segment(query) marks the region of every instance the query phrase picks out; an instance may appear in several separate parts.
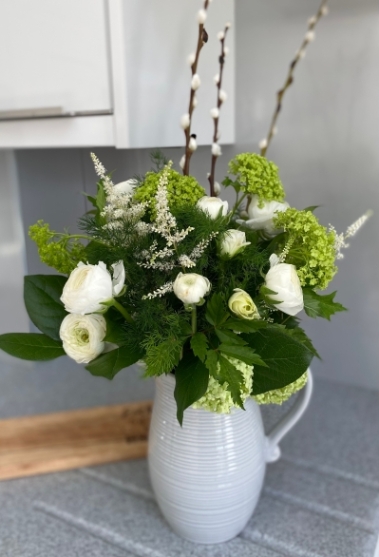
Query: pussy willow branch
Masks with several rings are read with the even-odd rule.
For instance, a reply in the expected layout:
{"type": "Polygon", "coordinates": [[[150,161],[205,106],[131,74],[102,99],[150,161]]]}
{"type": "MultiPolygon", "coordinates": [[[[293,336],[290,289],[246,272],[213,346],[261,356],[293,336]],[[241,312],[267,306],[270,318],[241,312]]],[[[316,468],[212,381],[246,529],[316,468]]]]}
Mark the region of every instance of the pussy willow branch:
{"type": "MultiPolygon", "coordinates": [[[[219,58],[219,64],[220,66],[218,83],[216,84],[217,92],[217,109],[220,109],[224,101],[220,98],[220,93],[222,89],[222,85],[223,73],[225,61],[225,44],[226,36],[230,25],[226,25],[220,39],[221,47],[221,52],[219,58]]],[[[215,169],[218,156],[212,154],[211,165],[211,171],[208,178],[210,186],[210,193],[211,197],[215,197],[216,195],[214,187],[215,181],[215,169]]],[[[218,130],[219,124],[219,114],[214,120],[214,125],[213,144],[217,143],[219,138],[218,136],[219,134],[218,130]]]]}
{"type": "Polygon", "coordinates": [[[267,151],[276,132],[276,125],[282,106],[282,101],[286,91],[294,81],[294,77],[293,77],[295,69],[299,61],[304,57],[307,46],[313,39],[313,32],[317,24],[322,17],[328,13],[327,4],[328,0],[322,0],[317,13],[308,20],[308,27],[307,32],[300,47],[290,65],[289,70],[284,85],[277,93],[277,103],[271,122],[267,137],[260,143],[260,155],[265,156],[267,151]]]}
{"type": "MultiPolygon", "coordinates": [[[[190,148],[189,148],[191,136],[192,115],[195,107],[194,102],[196,91],[191,87],[189,105],[188,113],[189,115],[189,126],[184,130],[186,143],[185,146],[185,158],[183,168],[183,174],[188,176],[189,174],[190,158],[191,160],[192,152],[190,148]]],[[[191,66],[192,77],[197,73],[197,69],[200,53],[203,46],[207,43],[208,39],[208,35],[204,27],[204,23],[199,23],[198,39],[197,44],[195,59],[191,66]]],[[[210,1],[211,0],[205,0],[204,3],[203,8],[205,12],[207,11],[210,1]]]]}

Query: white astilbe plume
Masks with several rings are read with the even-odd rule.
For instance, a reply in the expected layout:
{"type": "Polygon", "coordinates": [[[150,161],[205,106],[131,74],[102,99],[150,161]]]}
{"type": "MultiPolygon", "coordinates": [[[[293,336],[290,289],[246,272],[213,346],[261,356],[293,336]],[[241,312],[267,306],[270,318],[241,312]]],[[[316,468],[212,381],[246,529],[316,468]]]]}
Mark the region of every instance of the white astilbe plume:
{"type": "Polygon", "coordinates": [[[201,257],[210,243],[218,234],[218,232],[212,232],[207,238],[203,240],[194,248],[189,257],[190,260],[195,260],[195,261],[201,257]]]}
{"type": "Polygon", "coordinates": [[[336,259],[343,259],[344,257],[343,253],[341,253],[342,249],[349,248],[350,244],[346,242],[346,239],[355,236],[360,229],[371,216],[374,213],[370,210],[363,215],[348,227],[345,233],[338,234],[334,226],[330,225],[328,230],[335,233],[335,242],[334,246],[336,253],[336,259]]]}
{"type": "Polygon", "coordinates": [[[124,192],[115,187],[104,166],[99,160],[95,154],[91,152],[91,157],[94,164],[96,173],[102,180],[106,198],[107,204],[102,211],[101,215],[107,219],[107,223],[103,226],[110,230],[114,230],[122,228],[122,221],[126,220],[133,223],[138,223],[146,211],[147,203],[133,203],[133,194],[124,192]]]}
{"type": "Polygon", "coordinates": [[[161,297],[168,293],[173,291],[173,282],[171,281],[166,283],[153,292],[143,296],[142,299],[146,300],[147,299],[153,299],[157,297],[161,297]]]}
{"type": "Polygon", "coordinates": [[[294,242],[294,237],[290,237],[285,246],[283,250],[279,256],[279,258],[278,258],[280,263],[284,263],[289,252],[294,242]]]}

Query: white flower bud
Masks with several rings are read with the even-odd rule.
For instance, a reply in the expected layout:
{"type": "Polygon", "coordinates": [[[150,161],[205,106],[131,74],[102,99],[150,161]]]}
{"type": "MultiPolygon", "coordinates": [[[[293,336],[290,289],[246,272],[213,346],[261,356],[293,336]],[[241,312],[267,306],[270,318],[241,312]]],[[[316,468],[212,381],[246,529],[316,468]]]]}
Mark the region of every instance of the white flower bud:
{"type": "Polygon", "coordinates": [[[260,319],[260,315],[256,306],[250,295],[245,291],[241,289],[236,288],[233,295],[229,298],[228,305],[230,310],[240,318],[249,320],[260,319]]]}
{"type": "Polygon", "coordinates": [[[227,56],[229,53],[230,52],[229,47],[225,46],[223,52],[224,56],[227,56]]]}
{"type": "Polygon", "coordinates": [[[303,297],[303,293],[299,279],[294,265],[283,263],[278,263],[278,258],[274,253],[270,258],[271,267],[266,276],[265,281],[266,286],[276,294],[270,294],[271,299],[278,300],[278,303],[273,304],[279,310],[289,315],[293,316],[300,312],[304,307],[303,297]]]}
{"type": "Polygon", "coordinates": [[[305,36],[305,41],[310,42],[314,41],[315,37],[315,32],[311,30],[312,31],[308,31],[305,36]]]}
{"type": "Polygon", "coordinates": [[[184,169],[186,159],[186,155],[183,155],[180,160],[179,165],[181,169],[184,169]]]}
{"type": "Polygon", "coordinates": [[[306,51],[304,49],[300,49],[300,50],[296,52],[295,56],[299,58],[300,60],[304,58],[305,58],[306,54],[306,51]]]}
{"type": "Polygon", "coordinates": [[[182,115],[180,122],[180,124],[183,130],[186,130],[190,125],[190,115],[187,113],[186,113],[182,115]]]}
{"type": "Polygon", "coordinates": [[[219,33],[218,31],[217,37],[219,41],[220,39],[220,41],[224,39],[225,38],[225,34],[224,31],[220,31],[219,33]]]}
{"type": "Polygon", "coordinates": [[[221,255],[226,255],[230,258],[234,257],[236,254],[241,252],[246,246],[251,244],[251,242],[246,242],[246,236],[244,232],[239,230],[234,229],[230,229],[223,235],[221,243],[220,248],[221,255]]]}
{"type": "Polygon", "coordinates": [[[196,90],[200,87],[201,83],[201,82],[200,78],[198,74],[194,74],[191,81],[191,86],[192,90],[196,90]]]}
{"type": "Polygon", "coordinates": [[[122,289],[125,276],[122,272],[123,262],[117,263],[117,272],[116,284],[112,283],[112,278],[104,263],[100,261],[98,265],[86,265],[81,262],[72,272],[63,289],[61,300],[67,312],[81,315],[105,311],[105,307],[102,303],[111,301],[115,295],[118,295],[122,289]]]}
{"type": "Polygon", "coordinates": [[[219,118],[220,111],[219,110],[216,106],[215,108],[212,108],[210,112],[212,118],[214,119],[219,118]]]}
{"type": "Polygon", "coordinates": [[[315,16],[313,16],[308,19],[308,25],[310,26],[314,26],[317,22],[317,17],[315,16]]]}
{"type": "Polygon", "coordinates": [[[262,139],[259,143],[259,148],[261,149],[265,149],[267,147],[268,143],[266,138],[262,139]]]}
{"type": "Polygon", "coordinates": [[[60,329],[60,337],[63,343],[63,348],[68,356],[73,359],[78,363],[87,363],[91,361],[103,352],[105,346],[103,340],[106,334],[106,322],[104,316],[97,314],[86,315],[70,314],[63,319],[60,329]]]}
{"type": "Polygon", "coordinates": [[[192,103],[192,107],[195,108],[196,108],[197,104],[198,104],[198,100],[196,95],[194,95],[192,103]]]}
{"type": "Polygon", "coordinates": [[[225,25],[225,28],[228,29],[231,27],[231,23],[229,22],[228,21],[225,25]]]}
{"type": "Polygon", "coordinates": [[[217,85],[219,83],[220,79],[220,75],[218,74],[216,74],[213,79],[214,79],[214,83],[217,85]]]}
{"type": "Polygon", "coordinates": [[[272,135],[275,136],[276,136],[278,132],[278,129],[275,125],[272,131],[272,135]]]}
{"type": "Polygon", "coordinates": [[[195,61],[196,58],[195,53],[190,53],[187,58],[187,62],[189,66],[192,66],[195,61]]]}
{"type": "MultiPolygon", "coordinates": [[[[286,202],[271,201],[263,203],[262,207],[260,207],[259,199],[257,195],[253,195],[248,207],[248,215],[249,219],[245,221],[236,220],[239,224],[243,224],[253,230],[262,230],[265,236],[269,238],[273,237],[280,233],[280,230],[275,229],[273,221],[275,217],[276,213],[285,211],[289,208],[289,204],[286,202]]],[[[240,215],[242,219],[242,213],[240,215]]]]}
{"type": "Polygon", "coordinates": [[[219,195],[221,191],[221,187],[219,183],[216,180],[214,183],[214,191],[217,196],[219,195]]]}
{"type": "Polygon", "coordinates": [[[197,20],[199,24],[204,24],[207,18],[207,14],[205,10],[203,9],[202,9],[198,11],[197,16],[197,20]]]}
{"type": "Polygon", "coordinates": [[[215,197],[203,196],[197,203],[196,205],[199,209],[208,214],[211,219],[216,219],[220,214],[225,217],[228,212],[228,202],[215,197]]]}
{"type": "Polygon", "coordinates": [[[321,15],[324,16],[328,15],[329,11],[329,7],[325,5],[321,9],[321,15]]]}
{"type": "Polygon", "coordinates": [[[195,138],[193,137],[191,137],[189,143],[188,148],[189,146],[190,151],[194,152],[197,148],[197,143],[195,138]]]}
{"type": "Polygon", "coordinates": [[[176,296],[185,304],[198,304],[202,302],[204,296],[208,294],[211,288],[210,282],[207,278],[195,273],[179,273],[176,278],[173,286],[173,290],[176,296]]]}
{"type": "Polygon", "coordinates": [[[213,155],[217,157],[222,155],[222,151],[220,145],[217,143],[213,143],[212,146],[212,150],[211,148],[212,155],[213,155]]]}
{"type": "Polygon", "coordinates": [[[113,294],[115,297],[119,296],[122,292],[124,288],[125,280],[125,268],[122,260],[116,263],[111,265],[113,272],[112,286],[113,288],[113,294]]]}
{"type": "Polygon", "coordinates": [[[226,92],[224,90],[220,90],[219,94],[219,98],[221,102],[225,102],[227,100],[228,96],[226,92]]]}

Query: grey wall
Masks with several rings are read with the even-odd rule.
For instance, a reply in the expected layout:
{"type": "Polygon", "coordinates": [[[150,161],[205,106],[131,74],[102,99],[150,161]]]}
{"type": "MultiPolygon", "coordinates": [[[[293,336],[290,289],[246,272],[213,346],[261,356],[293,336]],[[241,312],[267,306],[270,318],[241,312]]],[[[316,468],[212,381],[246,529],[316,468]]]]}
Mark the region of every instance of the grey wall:
{"type": "MultiPolygon", "coordinates": [[[[379,307],[379,268],[376,256],[379,233],[378,205],[379,147],[379,7],[376,0],[331,0],[331,14],[320,22],[315,43],[310,45],[307,56],[298,68],[294,86],[288,91],[279,125],[279,132],[268,155],[279,165],[290,203],[300,208],[320,203],[318,214],[324,224],[333,223],[340,232],[370,207],[377,213],[351,243],[333,285],[333,290],[338,288],[338,299],[351,310],[334,318],[333,322],[305,320],[307,329],[324,360],[313,365],[316,374],[339,380],[375,388],[379,387],[378,359],[379,307]]],[[[224,154],[218,167],[219,179],[223,175],[228,161],[234,153],[243,150],[256,150],[259,140],[265,136],[274,105],[274,93],[283,82],[290,59],[298,48],[308,18],[318,8],[318,0],[236,0],[237,72],[236,94],[237,102],[237,147],[224,147],[224,154]]],[[[17,156],[25,228],[40,217],[50,222],[53,227],[74,229],[77,217],[83,213],[84,205],[81,191],[92,191],[96,180],[89,157],[89,149],[20,151],[17,156]]],[[[117,151],[113,149],[97,149],[97,154],[109,170],[114,170],[115,181],[122,181],[150,167],[148,151],[117,151]]],[[[205,186],[210,154],[203,147],[194,156],[193,172],[205,186]]],[[[46,272],[37,257],[35,247],[27,242],[29,273],[46,272]]],[[[176,163],[182,155],[179,149],[165,151],[176,163]]]]}

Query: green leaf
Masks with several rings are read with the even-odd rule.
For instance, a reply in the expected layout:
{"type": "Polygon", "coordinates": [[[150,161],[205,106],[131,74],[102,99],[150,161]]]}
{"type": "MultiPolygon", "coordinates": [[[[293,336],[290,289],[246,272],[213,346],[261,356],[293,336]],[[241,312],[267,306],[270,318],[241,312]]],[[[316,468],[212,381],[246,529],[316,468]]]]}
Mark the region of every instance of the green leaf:
{"type": "Polygon", "coordinates": [[[196,356],[203,362],[205,360],[208,348],[208,342],[207,338],[204,333],[198,332],[191,338],[191,347],[195,356],[196,356]]]}
{"type": "Polygon", "coordinates": [[[321,360],[321,358],[314,346],[310,338],[308,337],[303,329],[298,326],[294,328],[287,328],[283,329],[284,333],[294,338],[301,343],[307,347],[314,356],[321,360]]]}
{"type": "Polygon", "coordinates": [[[67,314],[60,299],[67,277],[56,275],[31,275],[24,278],[24,300],[27,311],[31,320],[38,329],[53,339],[60,340],[59,331],[62,321],[67,314]]]}
{"type": "Polygon", "coordinates": [[[234,319],[230,319],[225,323],[224,328],[225,328],[244,333],[252,333],[263,328],[266,328],[268,324],[267,321],[261,320],[252,320],[234,319]]]}
{"type": "Polygon", "coordinates": [[[220,352],[230,357],[232,357],[242,361],[249,365],[259,365],[267,367],[263,360],[261,359],[259,355],[255,353],[255,350],[247,346],[243,346],[230,344],[226,344],[222,343],[218,348],[220,352]]]}
{"type": "Polygon", "coordinates": [[[309,206],[302,210],[305,211],[311,212],[313,213],[316,209],[320,207],[321,206],[315,205],[311,206],[309,206]]]}
{"type": "Polygon", "coordinates": [[[226,381],[228,385],[227,388],[231,394],[233,399],[234,403],[243,408],[243,403],[241,397],[241,386],[244,380],[241,372],[234,365],[230,363],[228,359],[221,355],[219,357],[219,363],[220,367],[218,381],[222,386],[226,381]]]}
{"type": "Polygon", "coordinates": [[[105,377],[110,380],[113,379],[116,374],[123,369],[128,367],[137,362],[143,355],[143,354],[140,350],[131,348],[126,346],[121,346],[121,347],[101,355],[87,365],[86,368],[92,375],[105,377]]]}
{"type": "Polygon", "coordinates": [[[121,346],[125,344],[127,340],[126,336],[126,332],[123,328],[124,321],[122,316],[118,317],[112,309],[103,315],[106,321],[106,335],[104,341],[113,343],[121,346]]]}
{"type": "Polygon", "coordinates": [[[21,359],[37,361],[42,361],[54,359],[65,354],[61,343],[43,334],[33,333],[9,333],[0,335],[0,349],[11,355],[21,359]]]}
{"type": "Polygon", "coordinates": [[[313,318],[320,317],[330,320],[330,316],[338,312],[347,311],[347,309],[339,303],[333,301],[336,293],[336,292],[326,295],[319,295],[314,290],[305,288],[303,290],[304,304],[304,308],[307,315],[313,318]]]}
{"type": "Polygon", "coordinates": [[[211,325],[218,327],[224,323],[228,319],[229,315],[225,310],[224,302],[220,294],[216,293],[210,299],[207,303],[206,314],[206,318],[211,325]]]}
{"type": "Polygon", "coordinates": [[[215,332],[220,341],[226,343],[230,344],[234,344],[243,346],[247,344],[245,340],[240,336],[233,332],[228,330],[223,330],[215,329],[215,332]]]}
{"type": "Polygon", "coordinates": [[[198,358],[189,353],[180,362],[175,371],[176,384],[174,394],[177,405],[177,419],[182,426],[184,411],[190,406],[204,395],[208,387],[209,376],[209,372],[205,364],[198,358]]]}
{"type": "Polygon", "coordinates": [[[214,351],[215,350],[210,350],[207,352],[205,364],[208,369],[210,374],[214,377],[218,376],[218,352],[214,351]]]}
{"type": "Polygon", "coordinates": [[[268,367],[263,367],[258,365],[254,367],[253,394],[259,394],[276,389],[281,388],[293,382],[301,376],[308,368],[313,358],[313,354],[305,345],[278,329],[272,328],[259,331],[254,334],[249,336],[249,345],[255,349],[268,367]]]}

